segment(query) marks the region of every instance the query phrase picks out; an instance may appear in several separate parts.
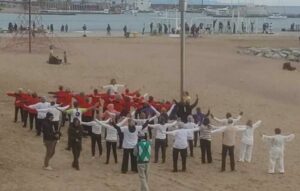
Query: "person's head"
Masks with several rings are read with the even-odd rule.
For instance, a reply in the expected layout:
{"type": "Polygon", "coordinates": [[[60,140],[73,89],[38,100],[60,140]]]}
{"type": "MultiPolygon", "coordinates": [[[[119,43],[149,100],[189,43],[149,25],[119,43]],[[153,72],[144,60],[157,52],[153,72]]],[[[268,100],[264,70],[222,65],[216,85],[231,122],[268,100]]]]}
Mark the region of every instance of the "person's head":
{"type": "Polygon", "coordinates": [[[201,113],[202,112],[200,107],[197,107],[196,110],[197,113],[201,113]]]}
{"type": "Polygon", "coordinates": [[[84,95],[85,97],[85,93],[84,92],[80,92],[80,94],[79,95],[83,97],[84,95]]]}
{"type": "Polygon", "coordinates": [[[253,123],[252,124],[252,120],[248,120],[246,124],[248,127],[252,127],[253,123]]]}
{"type": "Polygon", "coordinates": [[[148,101],[150,102],[154,101],[154,97],[153,96],[149,96],[148,101]]]}
{"type": "Polygon", "coordinates": [[[191,115],[190,114],[187,118],[187,121],[191,123],[194,122],[193,116],[191,115]]]}
{"type": "Polygon", "coordinates": [[[140,92],[137,92],[136,95],[136,97],[140,97],[141,96],[140,92]]]}
{"type": "Polygon", "coordinates": [[[116,83],[116,79],[112,78],[114,79],[111,79],[110,83],[113,85],[117,84],[116,83]]]}
{"type": "Polygon", "coordinates": [[[62,85],[60,85],[59,88],[60,91],[64,91],[62,90],[64,89],[62,85]]]}
{"type": "Polygon", "coordinates": [[[98,89],[95,89],[93,90],[94,94],[98,94],[98,89]]]}
{"type": "Polygon", "coordinates": [[[275,130],[274,130],[276,135],[279,134],[281,134],[281,129],[279,128],[275,128],[275,130]]]}
{"type": "Polygon", "coordinates": [[[46,102],[46,97],[44,96],[42,97],[41,98],[41,102],[44,103],[46,102]]]}
{"type": "Polygon", "coordinates": [[[38,97],[36,92],[34,92],[31,94],[33,98],[37,98],[38,97]]]}
{"type": "Polygon", "coordinates": [[[73,104],[74,108],[78,108],[78,102],[76,100],[73,104]]]}
{"type": "Polygon", "coordinates": [[[80,125],[80,121],[76,116],[73,120],[73,126],[75,127],[79,127],[80,125]]]}
{"type": "Polygon", "coordinates": [[[129,94],[130,92],[128,88],[126,88],[125,91],[126,94],[129,94]]]}
{"type": "Polygon", "coordinates": [[[19,88],[17,92],[20,94],[23,93],[23,88],[19,88]]]}
{"type": "Polygon", "coordinates": [[[226,118],[228,119],[232,117],[231,113],[227,112],[229,113],[226,113],[226,118]]]}
{"type": "Polygon", "coordinates": [[[140,113],[140,118],[142,119],[146,119],[146,114],[143,112],[140,113]]]}
{"type": "Polygon", "coordinates": [[[56,105],[55,104],[55,101],[51,101],[50,104],[52,106],[56,105]]]}
{"type": "Polygon", "coordinates": [[[185,128],[184,127],[184,123],[183,122],[179,122],[178,124],[178,128],[181,129],[185,128]]]}
{"type": "Polygon", "coordinates": [[[46,120],[52,121],[54,116],[53,115],[52,113],[48,112],[46,114],[46,120]]]}
{"type": "Polygon", "coordinates": [[[110,112],[114,110],[114,105],[112,104],[108,104],[107,106],[107,110],[110,112]]]}
{"type": "Polygon", "coordinates": [[[131,118],[129,118],[128,121],[128,126],[135,126],[135,123],[133,119],[131,118]]]}
{"type": "Polygon", "coordinates": [[[206,118],[203,119],[203,124],[204,126],[208,126],[210,123],[210,119],[206,117],[206,118]]]}
{"type": "Polygon", "coordinates": [[[122,98],[120,94],[116,94],[115,96],[115,100],[118,101],[120,101],[122,98]]]}
{"type": "Polygon", "coordinates": [[[158,123],[162,125],[164,125],[167,121],[165,117],[161,116],[158,118],[158,123]]]}

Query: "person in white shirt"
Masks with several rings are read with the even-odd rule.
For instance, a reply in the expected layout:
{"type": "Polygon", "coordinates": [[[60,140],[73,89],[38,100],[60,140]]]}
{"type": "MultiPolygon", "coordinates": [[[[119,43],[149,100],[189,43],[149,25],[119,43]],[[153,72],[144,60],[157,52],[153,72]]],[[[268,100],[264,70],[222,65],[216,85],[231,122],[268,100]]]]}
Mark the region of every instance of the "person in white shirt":
{"type": "Polygon", "coordinates": [[[97,142],[99,153],[99,157],[101,157],[102,153],[102,144],[101,140],[102,124],[101,126],[100,122],[107,123],[111,120],[109,119],[108,119],[105,121],[99,121],[101,122],[97,121],[101,118],[100,115],[97,115],[97,120],[89,122],[81,122],[82,125],[91,126],[91,145],[92,157],[94,160],[95,156],[95,150],[96,144],[97,142]]]}
{"type": "Polygon", "coordinates": [[[68,107],[69,109],[69,105],[68,105],[64,107],[60,107],[56,104],[55,103],[54,101],[51,101],[49,107],[45,109],[35,109],[39,112],[48,112],[52,114],[53,114],[53,118],[52,122],[55,129],[55,131],[59,131],[59,122],[61,117],[61,113],[67,109],[68,107]]]}
{"type": "Polygon", "coordinates": [[[178,124],[179,129],[172,131],[164,131],[165,134],[169,134],[174,136],[173,151],[173,172],[177,172],[178,170],[177,166],[178,158],[179,153],[180,153],[182,161],[182,171],[185,172],[186,170],[186,162],[187,154],[188,142],[188,138],[190,133],[194,133],[195,131],[199,131],[199,128],[188,129],[184,129],[184,123],[180,122],[178,124]]]}
{"type": "Polygon", "coordinates": [[[154,163],[157,163],[158,161],[158,156],[159,150],[161,147],[162,157],[162,163],[165,163],[166,157],[166,134],[163,132],[166,132],[168,128],[172,128],[171,127],[176,125],[177,121],[171,122],[172,123],[167,123],[167,121],[166,117],[159,116],[159,123],[157,124],[149,124],[148,127],[156,129],[155,147],[155,158],[154,163]]]}
{"type": "MultiPolygon", "coordinates": [[[[111,118],[111,119],[108,124],[105,123],[96,119],[94,120],[107,130],[106,133],[106,160],[105,164],[109,164],[111,150],[113,151],[113,155],[114,157],[115,163],[118,163],[117,156],[117,145],[118,133],[116,128],[114,127],[115,123],[115,118],[111,118]]],[[[117,126],[123,126],[128,120],[128,118],[125,118],[115,125],[117,126]]]]}
{"type": "Polygon", "coordinates": [[[222,124],[222,125],[226,125],[230,124],[227,122],[230,120],[232,120],[233,124],[233,125],[237,123],[239,121],[240,121],[241,118],[243,114],[243,112],[240,112],[239,116],[237,118],[233,118],[231,113],[227,112],[229,113],[226,113],[226,118],[222,119],[216,117],[212,114],[211,113],[211,117],[216,121],[222,124]]]}
{"type": "MultiPolygon", "coordinates": [[[[187,123],[184,124],[184,128],[187,129],[192,129],[199,128],[197,124],[194,123],[194,120],[192,115],[189,115],[187,118],[187,123]]],[[[194,133],[193,131],[189,131],[188,134],[188,141],[190,153],[191,158],[192,157],[194,156],[193,151],[194,143],[193,145],[194,137],[194,133]]]]}
{"type": "Polygon", "coordinates": [[[109,85],[105,85],[101,87],[104,89],[108,89],[106,90],[112,95],[114,95],[118,93],[119,92],[119,88],[121,88],[125,87],[125,85],[119,84],[118,85],[115,79],[111,79],[111,81],[109,85]]]}
{"type": "Polygon", "coordinates": [[[264,142],[265,142],[269,145],[270,149],[269,150],[269,166],[268,173],[272,174],[276,172],[275,171],[276,165],[278,165],[278,171],[283,174],[285,172],[284,167],[284,151],[286,142],[288,142],[292,141],[295,137],[295,135],[294,134],[286,135],[288,136],[281,135],[281,129],[277,128],[275,130],[275,135],[271,136],[262,135],[264,136],[262,138],[264,142]]]}
{"type": "Polygon", "coordinates": [[[114,127],[120,132],[118,133],[122,132],[124,133],[123,146],[123,154],[122,167],[121,171],[123,174],[127,173],[128,169],[129,156],[130,154],[131,164],[131,171],[138,173],[137,172],[137,160],[135,156],[134,155],[134,149],[138,142],[138,132],[144,129],[148,126],[148,122],[150,121],[146,121],[142,126],[136,126],[134,120],[131,118],[129,118],[128,121],[128,126],[120,126],[122,127],[115,125],[114,127]]]}
{"type": "Polygon", "coordinates": [[[41,126],[43,122],[44,118],[45,119],[47,111],[43,110],[40,109],[48,109],[50,107],[50,103],[46,101],[46,97],[41,97],[41,102],[38,103],[33,105],[28,106],[28,108],[34,109],[37,110],[41,110],[39,111],[38,111],[37,115],[36,126],[37,136],[40,136],[41,134],[41,130],[42,132],[41,126]]]}
{"type": "Polygon", "coordinates": [[[240,147],[240,151],[239,162],[243,162],[246,161],[250,163],[251,162],[254,139],[253,137],[254,135],[254,130],[260,126],[261,125],[261,121],[260,120],[253,124],[251,120],[248,120],[246,125],[242,126],[238,126],[246,129],[243,132],[242,130],[242,135],[240,147]]]}
{"type": "Polygon", "coordinates": [[[222,161],[221,172],[224,172],[225,170],[226,160],[227,152],[229,152],[230,161],[231,171],[235,171],[234,149],[235,145],[236,134],[238,131],[242,131],[246,129],[247,128],[239,128],[238,126],[234,126],[234,123],[232,119],[229,119],[228,121],[228,125],[220,128],[214,131],[215,132],[223,132],[222,147],[222,161]]]}

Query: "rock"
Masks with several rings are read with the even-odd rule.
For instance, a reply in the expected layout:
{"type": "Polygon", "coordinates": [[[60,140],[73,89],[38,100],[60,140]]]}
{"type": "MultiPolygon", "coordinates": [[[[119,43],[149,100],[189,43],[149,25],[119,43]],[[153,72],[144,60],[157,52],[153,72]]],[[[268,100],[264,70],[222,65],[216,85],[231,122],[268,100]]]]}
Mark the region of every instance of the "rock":
{"type": "Polygon", "coordinates": [[[286,58],[289,54],[284,53],[282,52],[277,53],[283,58],[286,58]]]}
{"type": "Polygon", "coordinates": [[[288,55],[287,59],[290,61],[298,61],[298,57],[297,59],[294,55],[290,54],[291,55],[288,55]]]}
{"type": "Polygon", "coordinates": [[[274,53],[272,56],[273,59],[281,59],[282,57],[278,54],[280,53],[274,53]]]}
{"type": "Polygon", "coordinates": [[[298,50],[293,50],[292,53],[294,56],[299,57],[300,57],[300,51],[298,50]]]}

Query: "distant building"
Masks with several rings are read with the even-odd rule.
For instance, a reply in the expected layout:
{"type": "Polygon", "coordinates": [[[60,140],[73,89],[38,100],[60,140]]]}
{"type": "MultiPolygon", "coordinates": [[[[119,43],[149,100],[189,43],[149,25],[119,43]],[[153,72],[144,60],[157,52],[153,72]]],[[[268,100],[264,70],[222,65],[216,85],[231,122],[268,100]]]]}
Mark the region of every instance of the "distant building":
{"type": "Polygon", "coordinates": [[[134,3],[134,5],[135,9],[143,12],[147,12],[151,10],[151,0],[135,0],[134,3]]]}

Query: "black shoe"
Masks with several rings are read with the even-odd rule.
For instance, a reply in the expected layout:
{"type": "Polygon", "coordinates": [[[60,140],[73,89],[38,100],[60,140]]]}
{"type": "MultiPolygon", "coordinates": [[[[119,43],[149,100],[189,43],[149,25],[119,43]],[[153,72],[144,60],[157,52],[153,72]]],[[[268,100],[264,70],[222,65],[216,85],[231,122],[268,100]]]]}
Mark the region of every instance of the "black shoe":
{"type": "Polygon", "coordinates": [[[174,170],[171,172],[176,173],[178,172],[178,170],[174,170]]]}

